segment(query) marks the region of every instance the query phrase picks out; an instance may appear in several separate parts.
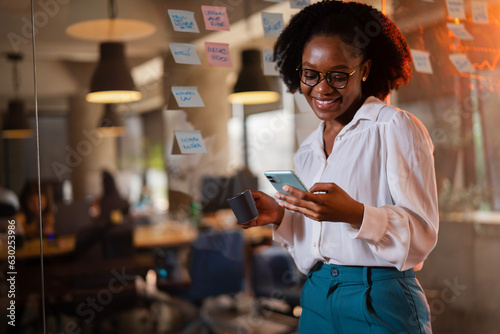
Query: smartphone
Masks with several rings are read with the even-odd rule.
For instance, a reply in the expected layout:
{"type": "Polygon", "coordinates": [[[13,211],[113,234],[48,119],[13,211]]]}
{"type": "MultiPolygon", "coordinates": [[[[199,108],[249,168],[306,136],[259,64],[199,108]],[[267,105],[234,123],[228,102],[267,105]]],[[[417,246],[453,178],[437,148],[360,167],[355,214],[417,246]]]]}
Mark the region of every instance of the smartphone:
{"type": "Polygon", "coordinates": [[[300,179],[293,171],[289,170],[271,170],[264,173],[266,177],[271,183],[278,192],[286,194],[291,195],[282,189],[283,186],[287,185],[306,192],[310,192],[300,179]]]}

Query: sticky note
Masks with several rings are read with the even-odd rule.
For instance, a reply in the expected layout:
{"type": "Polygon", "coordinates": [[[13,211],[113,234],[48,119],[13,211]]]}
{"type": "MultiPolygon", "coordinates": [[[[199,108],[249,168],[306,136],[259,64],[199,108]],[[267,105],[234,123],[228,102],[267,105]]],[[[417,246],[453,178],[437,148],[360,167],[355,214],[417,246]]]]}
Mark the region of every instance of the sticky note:
{"type": "Polygon", "coordinates": [[[262,17],[262,21],[264,32],[265,38],[277,38],[280,34],[284,28],[283,14],[279,13],[274,13],[262,12],[261,17],[262,17]]]}
{"type": "Polygon", "coordinates": [[[276,68],[276,63],[273,59],[273,50],[271,49],[263,49],[263,71],[264,75],[271,76],[279,76],[279,72],[276,68]]]}
{"type": "Polygon", "coordinates": [[[295,9],[301,9],[311,4],[310,0],[290,0],[290,8],[295,9]]]}
{"type": "Polygon", "coordinates": [[[169,47],[171,51],[173,57],[176,63],[183,64],[190,64],[199,65],[201,64],[200,60],[196,51],[195,45],[186,43],[169,43],[169,47]]]}
{"type": "Polygon", "coordinates": [[[203,139],[199,130],[174,130],[174,141],[172,150],[172,154],[188,154],[207,153],[205,145],[203,139]]]}
{"type": "Polygon", "coordinates": [[[446,0],[446,4],[448,13],[448,16],[452,18],[464,19],[467,17],[465,16],[464,1],[462,0],[446,0]]]}
{"type": "Polygon", "coordinates": [[[225,43],[221,43],[205,42],[205,49],[208,62],[210,66],[225,67],[232,67],[232,63],[229,48],[229,44],[225,43]]]}
{"type": "Polygon", "coordinates": [[[462,40],[474,40],[474,38],[465,28],[463,24],[447,23],[447,26],[452,32],[456,37],[462,40]]]}
{"type": "Polygon", "coordinates": [[[449,58],[460,73],[475,73],[475,70],[473,66],[465,54],[451,54],[450,53],[449,58]]]}
{"type": "Polygon", "coordinates": [[[472,14],[472,21],[475,23],[484,24],[488,24],[489,22],[487,3],[482,1],[473,1],[471,2],[472,14]]]}
{"type": "Polygon", "coordinates": [[[230,31],[229,19],[228,19],[226,7],[210,6],[201,6],[204,19],[206,31],[207,30],[230,31]]]}
{"type": "Polygon", "coordinates": [[[172,86],[172,92],[176,100],[179,107],[204,107],[204,104],[197,90],[197,87],[193,86],[172,86]]]}
{"type": "Polygon", "coordinates": [[[430,53],[426,51],[411,49],[411,54],[413,59],[413,63],[417,72],[431,74],[433,73],[432,67],[430,61],[430,53]]]}
{"type": "Polygon", "coordinates": [[[199,33],[198,27],[194,18],[194,12],[187,11],[181,10],[173,10],[169,9],[168,11],[173,27],[175,31],[199,33]]]}

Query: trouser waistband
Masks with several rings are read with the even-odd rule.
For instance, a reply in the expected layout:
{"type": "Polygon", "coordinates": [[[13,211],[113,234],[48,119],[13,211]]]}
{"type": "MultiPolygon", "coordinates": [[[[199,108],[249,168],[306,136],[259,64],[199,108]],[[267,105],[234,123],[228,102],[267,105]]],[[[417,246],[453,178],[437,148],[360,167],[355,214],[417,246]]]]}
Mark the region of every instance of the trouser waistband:
{"type": "Polygon", "coordinates": [[[313,274],[322,277],[326,277],[340,281],[366,283],[374,281],[398,278],[414,278],[415,274],[413,269],[409,269],[404,271],[400,271],[393,267],[374,267],[352,266],[347,266],[332,264],[326,264],[318,261],[311,269],[309,273],[309,277],[313,274]]]}

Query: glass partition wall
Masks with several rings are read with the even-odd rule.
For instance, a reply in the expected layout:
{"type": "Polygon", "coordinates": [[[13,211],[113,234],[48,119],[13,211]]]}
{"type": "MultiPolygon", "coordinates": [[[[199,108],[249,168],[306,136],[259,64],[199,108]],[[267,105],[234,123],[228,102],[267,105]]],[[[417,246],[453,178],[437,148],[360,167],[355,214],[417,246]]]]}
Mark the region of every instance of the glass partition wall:
{"type": "MultiPolygon", "coordinates": [[[[319,124],[300,94],[289,94],[274,71],[269,53],[276,38],[275,34],[306,1],[258,1],[236,0],[204,1],[117,1],[50,0],[33,2],[0,3],[1,53],[0,123],[4,129],[10,114],[24,117],[32,132],[26,138],[2,132],[0,149],[1,233],[1,333],[175,333],[184,323],[197,318],[196,309],[185,296],[189,292],[192,245],[200,231],[238,229],[226,199],[249,187],[273,193],[262,174],[266,169],[293,169],[293,153],[304,138],[319,124]],[[253,66],[279,98],[271,102],[247,105],[228,100],[245,66],[253,66]],[[33,17],[35,41],[30,37],[33,17]],[[43,229],[38,224],[41,210],[43,229]]],[[[441,218],[439,243],[418,275],[432,309],[434,333],[493,333],[498,326],[500,268],[492,257],[499,249],[499,142],[495,133],[499,98],[497,70],[500,8],[495,1],[412,1],[384,0],[368,2],[392,17],[405,36],[413,54],[413,77],[408,85],[391,94],[387,102],[415,114],[426,126],[434,143],[441,218]]],[[[259,313],[254,309],[251,285],[247,276],[244,289],[232,299],[214,298],[207,308],[216,310],[233,332],[266,333],[293,327],[297,318],[277,318],[270,313],[259,313]],[[227,303],[236,307],[237,313],[228,312],[227,303]]],[[[244,236],[249,254],[270,243],[271,230],[263,229],[244,236]]],[[[359,38],[369,38],[373,31],[367,28],[359,38]]]]}

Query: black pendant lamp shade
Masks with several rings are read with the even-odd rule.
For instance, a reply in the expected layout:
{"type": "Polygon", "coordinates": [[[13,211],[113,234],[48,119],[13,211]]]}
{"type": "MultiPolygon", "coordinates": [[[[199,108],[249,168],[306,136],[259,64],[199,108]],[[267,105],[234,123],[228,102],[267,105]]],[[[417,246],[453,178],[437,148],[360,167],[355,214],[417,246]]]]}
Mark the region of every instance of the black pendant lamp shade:
{"type": "Polygon", "coordinates": [[[125,132],[125,128],[122,120],[115,110],[114,105],[112,104],[106,104],[104,113],[102,117],[99,121],[98,128],[101,132],[102,136],[107,137],[118,137],[123,136],[125,132]]]}
{"type": "Polygon", "coordinates": [[[9,101],[8,109],[3,118],[2,137],[7,139],[20,138],[28,138],[33,136],[33,131],[27,118],[24,112],[24,103],[19,97],[20,82],[19,81],[18,62],[22,60],[23,56],[19,53],[7,53],[7,59],[13,62],[13,76],[12,74],[14,93],[15,91],[15,97],[9,101]]]}
{"type": "Polygon", "coordinates": [[[26,116],[24,112],[24,104],[22,100],[14,99],[9,101],[7,114],[6,112],[3,120],[2,137],[11,139],[18,138],[28,138],[33,136],[33,131],[26,116]]]}
{"type": "Polygon", "coordinates": [[[261,64],[261,52],[257,49],[250,49],[242,51],[242,67],[232,93],[229,95],[228,99],[230,103],[238,103],[246,105],[253,104],[261,104],[277,102],[281,95],[272,87],[271,78],[264,76],[261,64]]]}
{"type": "Polygon", "coordinates": [[[137,101],[142,98],[141,92],[136,89],[131,75],[125,59],[124,44],[117,42],[105,42],[100,44],[100,59],[91,81],[90,93],[87,94],[86,101],[96,103],[121,103],[137,101]]]}

